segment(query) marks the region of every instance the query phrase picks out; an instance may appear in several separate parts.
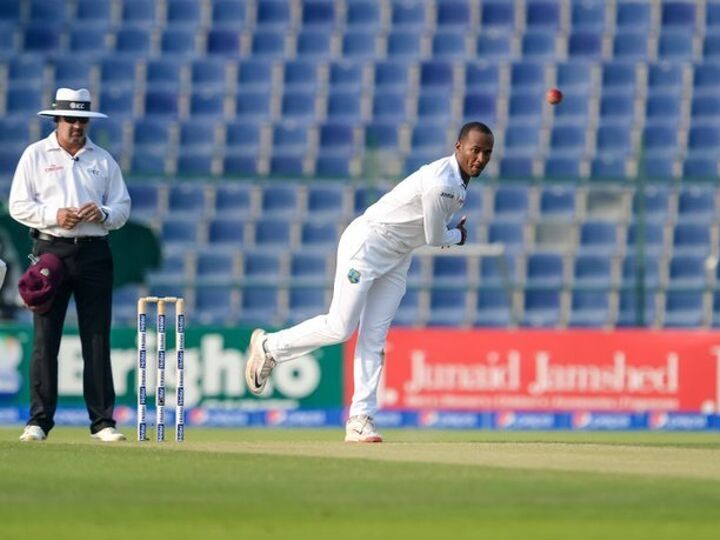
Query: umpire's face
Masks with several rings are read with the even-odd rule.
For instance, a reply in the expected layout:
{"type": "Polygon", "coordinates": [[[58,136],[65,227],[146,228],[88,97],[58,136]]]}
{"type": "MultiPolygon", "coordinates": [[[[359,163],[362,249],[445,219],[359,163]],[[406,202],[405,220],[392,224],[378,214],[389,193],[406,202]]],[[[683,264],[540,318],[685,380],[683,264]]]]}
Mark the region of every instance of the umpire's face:
{"type": "Polygon", "coordinates": [[[59,116],[57,120],[57,136],[59,141],[70,147],[79,147],[84,145],[89,118],[59,116]]]}

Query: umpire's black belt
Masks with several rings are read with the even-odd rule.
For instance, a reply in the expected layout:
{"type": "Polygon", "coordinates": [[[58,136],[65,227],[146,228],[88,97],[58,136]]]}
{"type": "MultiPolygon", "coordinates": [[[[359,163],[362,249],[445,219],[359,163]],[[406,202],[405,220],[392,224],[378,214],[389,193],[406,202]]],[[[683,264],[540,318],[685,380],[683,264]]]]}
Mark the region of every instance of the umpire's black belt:
{"type": "Polygon", "coordinates": [[[96,242],[102,242],[107,241],[107,236],[89,236],[67,237],[58,237],[41,232],[38,232],[32,236],[36,239],[53,243],[82,244],[96,242]]]}

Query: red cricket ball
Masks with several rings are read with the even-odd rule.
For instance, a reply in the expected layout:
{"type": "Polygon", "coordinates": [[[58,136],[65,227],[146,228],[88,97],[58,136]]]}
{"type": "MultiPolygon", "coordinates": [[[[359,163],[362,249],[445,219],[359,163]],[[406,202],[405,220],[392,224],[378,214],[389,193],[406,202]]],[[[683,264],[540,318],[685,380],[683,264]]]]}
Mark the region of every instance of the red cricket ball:
{"type": "Polygon", "coordinates": [[[549,104],[555,105],[561,102],[563,98],[563,94],[558,88],[552,88],[547,91],[546,98],[549,104]]]}

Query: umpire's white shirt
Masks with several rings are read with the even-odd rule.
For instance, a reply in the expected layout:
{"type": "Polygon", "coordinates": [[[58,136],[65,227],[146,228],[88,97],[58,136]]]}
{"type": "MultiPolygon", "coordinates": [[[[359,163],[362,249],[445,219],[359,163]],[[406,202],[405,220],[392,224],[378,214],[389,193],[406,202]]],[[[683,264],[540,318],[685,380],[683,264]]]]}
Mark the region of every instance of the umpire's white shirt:
{"type": "Polygon", "coordinates": [[[59,145],[55,131],[46,138],[28,146],[20,158],[12,183],[9,200],[10,215],[17,221],[27,226],[55,236],[73,237],[82,236],[105,236],[108,231],[122,227],[129,217],[131,201],[119,167],[112,156],[86,137],[85,146],[73,157],[59,145]],[[94,202],[106,212],[108,217],[104,223],[92,223],[82,222],[70,230],[60,227],[57,220],[57,213],[60,208],[79,207],[88,202],[94,202]]]}
{"type": "Polygon", "coordinates": [[[446,246],[457,244],[461,239],[460,230],[447,228],[452,215],[461,210],[465,199],[466,187],[462,179],[456,157],[452,155],[423,166],[407,177],[365,211],[364,217],[377,231],[403,251],[409,251],[426,244],[434,246],[446,246]]]}

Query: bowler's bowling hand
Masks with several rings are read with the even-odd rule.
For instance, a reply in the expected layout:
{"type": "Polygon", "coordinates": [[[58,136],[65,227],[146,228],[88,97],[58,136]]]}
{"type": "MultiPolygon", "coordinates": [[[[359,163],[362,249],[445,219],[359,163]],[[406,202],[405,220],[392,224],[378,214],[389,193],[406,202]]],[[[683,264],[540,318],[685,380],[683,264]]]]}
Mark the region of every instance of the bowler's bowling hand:
{"type": "Polygon", "coordinates": [[[78,209],[71,207],[66,208],[60,208],[57,212],[57,220],[60,227],[70,230],[74,228],[81,220],[78,209]]]}
{"type": "Polygon", "coordinates": [[[461,240],[456,245],[464,245],[467,239],[467,231],[465,227],[466,219],[467,221],[467,216],[462,216],[455,228],[459,230],[461,234],[461,240]]]}

